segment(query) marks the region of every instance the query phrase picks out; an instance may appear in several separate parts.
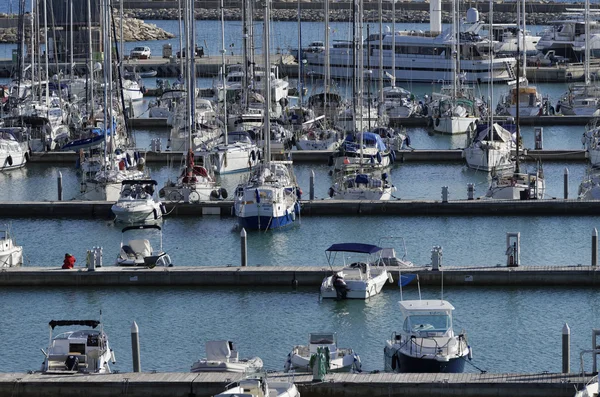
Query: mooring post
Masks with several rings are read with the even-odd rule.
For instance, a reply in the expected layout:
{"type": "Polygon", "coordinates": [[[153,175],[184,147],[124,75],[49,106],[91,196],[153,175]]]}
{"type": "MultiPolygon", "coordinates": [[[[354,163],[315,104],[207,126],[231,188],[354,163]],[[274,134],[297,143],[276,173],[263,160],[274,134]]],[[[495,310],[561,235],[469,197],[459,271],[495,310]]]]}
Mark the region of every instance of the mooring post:
{"type": "Polygon", "coordinates": [[[596,267],[598,262],[598,232],[596,228],[593,229],[592,240],[592,266],[596,267]]]}
{"type": "Polygon", "coordinates": [[[443,203],[447,203],[448,201],[448,197],[449,193],[448,190],[448,186],[443,186],[442,189],[442,201],[443,203]]]}
{"type": "Polygon", "coordinates": [[[242,230],[240,234],[241,240],[241,266],[246,268],[247,264],[247,233],[243,227],[242,230]]]}
{"type": "Polygon", "coordinates": [[[141,372],[140,348],[139,341],[139,330],[138,326],[134,320],[131,327],[132,356],[133,360],[133,372],[141,372]]]}
{"type": "Polygon", "coordinates": [[[470,200],[474,200],[474,196],[475,186],[473,183],[468,183],[467,186],[467,195],[468,195],[467,199],[470,200]]]}
{"type": "Polygon", "coordinates": [[[569,171],[567,167],[565,167],[564,172],[564,198],[565,200],[568,199],[569,191],[569,171]]]}
{"type": "Polygon", "coordinates": [[[309,196],[311,201],[315,199],[314,185],[315,181],[315,174],[314,170],[311,170],[310,183],[309,192],[309,196]]]}
{"type": "Polygon", "coordinates": [[[58,197],[58,201],[62,201],[63,195],[62,176],[62,172],[60,171],[59,170],[57,179],[58,197]]]}
{"type": "Polygon", "coordinates": [[[562,373],[570,373],[570,329],[567,323],[565,323],[562,330],[562,373]]]}

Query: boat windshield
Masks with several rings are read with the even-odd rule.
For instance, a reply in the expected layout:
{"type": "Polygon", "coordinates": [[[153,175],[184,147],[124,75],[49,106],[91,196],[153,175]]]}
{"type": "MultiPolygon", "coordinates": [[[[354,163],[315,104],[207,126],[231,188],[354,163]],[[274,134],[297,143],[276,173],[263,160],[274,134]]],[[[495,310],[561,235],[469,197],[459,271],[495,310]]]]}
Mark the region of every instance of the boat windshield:
{"type": "Polygon", "coordinates": [[[419,335],[421,333],[445,333],[452,327],[451,317],[445,313],[439,313],[433,314],[427,313],[429,314],[414,314],[407,317],[404,323],[404,330],[405,332],[419,335]]]}
{"type": "Polygon", "coordinates": [[[312,333],[310,334],[309,343],[312,344],[335,344],[335,335],[330,333],[312,333]]]}

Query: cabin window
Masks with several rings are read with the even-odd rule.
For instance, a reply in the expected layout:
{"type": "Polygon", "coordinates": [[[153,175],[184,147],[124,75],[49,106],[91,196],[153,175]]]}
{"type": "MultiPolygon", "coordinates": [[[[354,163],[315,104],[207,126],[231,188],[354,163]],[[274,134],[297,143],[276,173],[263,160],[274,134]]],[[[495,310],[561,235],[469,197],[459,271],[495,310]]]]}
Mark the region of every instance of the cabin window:
{"type": "Polygon", "coordinates": [[[85,343],[71,343],[69,346],[69,353],[84,354],[85,354],[85,343]]]}
{"type": "Polygon", "coordinates": [[[445,314],[416,314],[410,316],[405,320],[404,331],[414,333],[427,332],[446,333],[451,327],[451,319],[449,315],[445,314]]]}

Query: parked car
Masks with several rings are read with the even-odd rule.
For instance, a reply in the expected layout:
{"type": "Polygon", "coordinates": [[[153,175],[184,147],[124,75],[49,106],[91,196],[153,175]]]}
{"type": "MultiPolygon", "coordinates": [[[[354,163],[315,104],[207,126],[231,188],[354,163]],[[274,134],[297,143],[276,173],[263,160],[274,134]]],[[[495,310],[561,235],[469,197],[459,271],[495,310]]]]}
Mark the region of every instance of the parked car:
{"type": "MultiPolygon", "coordinates": [[[[198,57],[203,57],[204,55],[204,50],[202,46],[196,46],[195,51],[195,56],[198,57]]],[[[183,51],[178,51],[177,54],[177,58],[186,57],[186,50],[184,47],[183,51]]]]}
{"type": "Polygon", "coordinates": [[[149,59],[151,56],[151,51],[149,47],[145,46],[140,46],[132,49],[130,53],[130,58],[145,59],[149,59]]]}

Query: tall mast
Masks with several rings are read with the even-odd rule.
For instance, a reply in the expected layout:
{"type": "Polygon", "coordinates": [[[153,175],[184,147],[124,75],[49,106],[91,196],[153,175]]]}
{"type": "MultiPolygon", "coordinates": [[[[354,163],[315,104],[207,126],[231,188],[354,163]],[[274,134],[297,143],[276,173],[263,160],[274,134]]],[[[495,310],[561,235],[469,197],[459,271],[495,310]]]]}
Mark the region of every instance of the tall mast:
{"type": "Polygon", "coordinates": [[[329,41],[329,0],[324,0],[325,14],[325,30],[324,53],[325,60],[324,87],[324,109],[327,109],[328,98],[329,88],[329,83],[331,79],[330,74],[330,60],[329,56],[330,50],[329,41]]]}
{"type": "MultiPolygon", "coordinates": [[[[183,30],[182,23],[183,25],[182,14],[182,9],[181,0],[178,0],[178,17],[179,39],[179,49],[180,55],[183,55],[184,48],[183,45],[183,30]]],[[[185,76],[184,61],[183,56],[180,56],[179,65],[180,63],[180,72],[181,76],[185,76]]]]}
{"type": "Polygon", "coordinates": [[[396,73],[395,60],[396,62],[395,40],[395,15],[396,11],[395,6],[396,0],[392,0],[392,74],[392,81],[392,87],[395,87],[395,82],[396,78],[395,77],[396,73]]]}
{"type": "Polygon", "coordinates": [[[110,45],[106,15],[108,13],[106,4],[108,0],[101,0],[102,30],[103,35],[102,40],[102,45],[105,55],[103,69],[103,81],[104,85],[103,94],[103,123],[105,136],[104,153],[104,159],[107,155],[107,142],[108,126],[109,126],[107,114],[108,110],[108,97],[109,93],[108,89],[109,73],[111,68],[110,61],[110,45]]]}
{"type": "Polygon", "coordinates": [[[459,61],[458,46],[458,39],[459,35],[457,27],[456,8],[456,0],[452,0],[452,29],[453,33],[452,48],[452,60],[453,64],[452,71],[453,71],[452,76],[453,98],[454,100],[457,96],[457,85],[458,65],[459,61]]]}
{"type": "Polygon", "coordinates": [[[73,35],[73,0],[69,0],[70,10],[70,64],[71,66],[70,71],[70,75],[71,79],[73,79],[74,73],[74,47],[73,42],[74,44],[73,35]]]}
{"type": "MultiPolygon", "coordinates": [[[[493,105],[492,104],[493,92],[493,71],[494,73],[493,64],[493,8],[494,0],[490,0],[489,5],[489,59],[490,65],[489,69],[490,77],[490,83],[488,84],[489,96],[489,106],[493,105]]],[[[492,131],[494,120],[494,111],[490,108],[489,115],[490,113],[490,121],[488,129],[488,134],[490,140],[492,136],[492,131]]]]}
{"type": "Polygon", "coordinates": [[[515,172],[518,173],[520,172],[519,151],[520,129],[520,102],[519,98],[520,90],[520,79],[521,81],[520,72],[520,60],[521,54],[520,41],[521,40],[517,39],[517,59],[516,66],[517,70],[516,92],[515,96],[516,98],[516,155],[515,172]]]}
{"type": "Polygon", "coordinates": [[[379,63],[378,61],[379,69],[379,105],[383,104],[383,80],[384,76],[383,61],[383,27],[382,4],[382,0],[378,0],[379,20],[379,63]]]}
{"type": "Polygon", "coordinates": [[[297,5],[297,9],[298,39],[298,100],[299,106],[301,109],[303,100],[302,99],[302,91],[303,87],[302,80],[302,46],[301,39],[302,35],[301,18],[301,5],[300,0],[298,0],[297,5]]]}
{"type": "MultiPolygon", "coordinates": [[[[526,50],[527,52],[526,43],[526,1],[522,0],[522,35],[523,47],[522,45],[523,53],[523,76],[525,79],[527,75],[526,73],[527,63],[526,50]]],[[[586,48],[588,44],[588,42],[587,41],[586,44],[586,48]]]]}
{"type": "Polygon", "coordinates": [[[359,141],[360,149],[360,158],[359,162],[360,166],[360,171],[362,174],[363,160],[364,124],[363,126],[364,118],[363,103],[364,81],[364,74],[363,70],[364,60],[363,20],[362,16],[363,10],[363,0],[359,0],[358,23],[358,41],[359,39],[358,58],[359,86],[358,103],[358,107],[360,114],[359,126],[360,128],[360,137],[359,141]]]}
{"type": "Polygon", "coordinates": [[[590,47],[589,42],[590,37],[589,26],[589,12],[590,12],[589,8],[590,4],[589,5],[589,0],[585,0],[585,52],[584,57],[585,55],[584,66],[584,79],[586,87],[590,82],[590,47]]]}
{"type": "Polygon", "coordinates": [[[357,75],[356,71],[357,65],[358,44],[356,28],[357,23],[358,5],[358,0],[353,0],[353,4],[352,25],[353,33],[352,56],[353,67],[352,72],[352,97],[353,111],[352,116],[353,126],[352,128],[354,133],[356,133],[356,129],[357,121],[356,117],[357,115],[357,97],[358,93],[357,80],[357,75]]]}
{"type": "Polygon", "coordinates": [[[45,102],[47,109],[48,113],[49,102],[50,104],[49,95],[49,49],[50,49],[48,41],[49,41],[47,18],[47,0],[44,0],[44,27],[45,49],[45,79],[46,83],[45,92],[45,102]]]}
{"type": "Polygon", "coordinates": [[[119,50],[121,55],[120,56],[119,62],[120,72],[120,76],[118,77],[122,78],[123,74],[124,73],[123,68],[124,50],[124,44],[123,27],[124,23],[123,18],[124,18],[123,7],[123,1],[125,0],[120,0],[120,9],[119,7],[120,22],[119,26],[120,30],[119,50]]]}
{"type": "Polygon", "coordinates": [[[248,45],[248,29],[247,22],[248,0],[242,0],[242,29],[243,37],[242,35],[243,46],[242,57],[243,65],[242,88],[242,96],[243,94],[242,103],[244,109],[246,108],[248,101],[249,70],[248,45]]]}
{"type": "Polygon", "coordinates": [[[224,126],[224,130],[225,144],[227,147],[228,143],[227,120],[227,91],[225,75],[225,54],[226,52],[224,34],[224,0],[220,0],[221,16],[221,48],[222,76],[223,102],[224,126]]]}
{"type": "Polygon", "coordinates": [[[266,152],[264,157],[267,159],[267,166],[269,163],[271,158],[270,139],[270,105],[271,101],[270,82],[270,46],[269,39],[270,29],[269,24],[270,8],[269,10],[270,0],[265,0],[264,15],[264,23],[263,46],[265,70],[264,79],[264,85],[265,89],[264,92],[265,104],[264,127],[264,134],[265,150],[266,152]]]}
{"type": "Polygon", "coordinates": [[[88,40],[89,44],[88,49],[88,59],[89,63],[88,68],[89,69],[88,76],[87,87],[89,92],[88,113],[90,119],[93,115],[94,107],[94,92],[93,88],[94,76],[93,53],[92,33],[91,26],[91,0],[87,0],[87,14],[88,40]]]}

